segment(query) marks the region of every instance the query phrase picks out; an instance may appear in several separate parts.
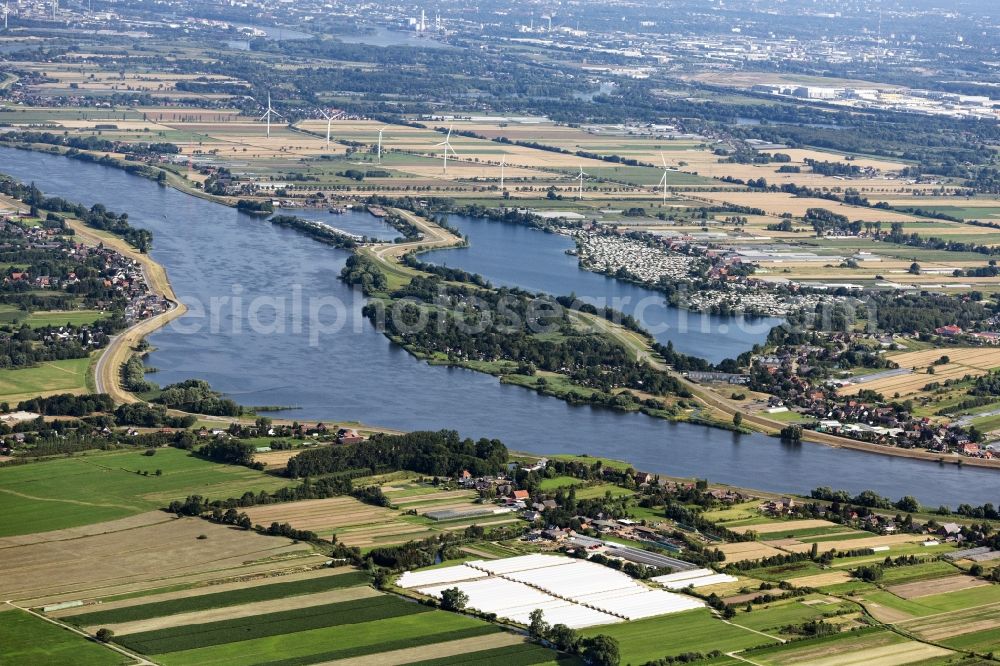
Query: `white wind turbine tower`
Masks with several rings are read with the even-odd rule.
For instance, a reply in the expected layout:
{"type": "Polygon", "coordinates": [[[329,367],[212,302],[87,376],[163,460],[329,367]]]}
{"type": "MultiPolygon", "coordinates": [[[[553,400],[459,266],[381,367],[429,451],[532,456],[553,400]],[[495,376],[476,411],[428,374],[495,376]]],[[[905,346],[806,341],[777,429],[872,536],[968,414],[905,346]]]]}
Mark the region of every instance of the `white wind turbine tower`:
{"type": "Polygon", "coordinates": [[[582,166],[580,166],[578,176],[574,179],[578,181],[578,198],[582,199],[582,192],[583,184],[585,176],[589,175],[584,172],[582,166]]]}
{"type": "Polygon", "coordinates": [[[384,128],[380,128],[378,132],[377,151],[377,164],[381,166],[382,146],[382,141],[384,128]]]}
{"type": "Polygon", "coordinates": [[[4,5],[1,11],[2,11],[4,22],[4,30],[8,30],[8,18],[10,11],[9,7],[8,2],[5,1],[4,5]]]}
{"type": "Polygon", "coordinates": [[[505,161],[506,157],[506,154],[503,154],[500,164],[500,191],[502,195],[504,188],[504,170],[506,165],[505,161]]]}
{"type": "Polygon", "coordinates": [[[662,191],[663,203],[665,205],[667,197],[667,190],[668,180],[667,175],[669,170],[665,161],[664,153],[660,152],[661,160],[663,167],[663,174],[659,185],[663,187],[662,191]]]}
{"type": "Polygon", "coordinates": [[[268,91],[267,104],[267,109],[263,115],[258,119],[267,121],[267,137],[270,138],[271,119],[272,115],[279,117],[283,117],[280,114],[273,110],[271,103],[271,97],[268,91]]]}
{"type": "Polygon", "coordinates": [[[318,109],[322,116],[327,120],[326,139],[326,147],[328,150],[330,146],[331,136],[331,127],[333,116],[329,115],[326,111],[322,109],[318,109]]]}
{"type": "Polygon", "coordinates": [[[452,127],[450,126],[445,140],[434,145],[434,147],[444,147],[443,164],[443,170],[446,175],[447,172],[447,165],[449,150],[456,157],[458,156],[457,152],[452,147],[450,143],[450,138],[452,131],[452,127]]]}

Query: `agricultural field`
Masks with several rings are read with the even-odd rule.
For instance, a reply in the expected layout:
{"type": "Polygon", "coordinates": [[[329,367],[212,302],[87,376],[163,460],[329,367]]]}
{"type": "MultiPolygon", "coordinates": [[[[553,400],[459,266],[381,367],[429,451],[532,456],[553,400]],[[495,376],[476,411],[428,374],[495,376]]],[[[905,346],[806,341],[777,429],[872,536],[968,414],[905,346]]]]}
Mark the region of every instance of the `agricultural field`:
{"type": "Polygon", "coordinates": [[[123,519],[63,530],[0,539],[0,548],[5,564],[5,595],[26,605],[38,606],[70,601],[108,598],[164,588],[181,589],[208,580],[233,577],[255,577],[274,572],[321,564],[324,560],[308,545],[276,537],[267,537],[193,518],[179,518],[163,512],[150,512],[123,519]],[[108,560],[109,552],[114,554],[113,562],[108,560]]]}
{"type": "Polygon", "coordinates": [[[985,374],[991,370],[1000,366],[1000,350],[989,347],[976,347],[968,348],[956,347],[954,348],[940,348],[894,354],[887,356],[903,369],[911,372],[856,384],[846,385],[837,391],[842,395],[851,395],[863,389],[870,389],[888,396],[898,394],[903,397],[921,393],[927,384],[952,379],[960,379],[966,376],[976,377],[985,374]],[[928,368],[933,368],[933,374],[928,374],[928,368]]]}
{"type": "Polygon", "coordinates": [[[60,393],[84,393],[88,391],[88,373],[92,359],[88,358],[45,361],[34,367],[0,369],[0,400],[13,404],[37,396],[47,396],[60,393]]]}
{"type": "MultiPolygon", "coordinates": [[[[273,522],[288,523],[298,529],[314,531],[322,538],[336,537],[339,542],[366,550],[379,546],[396,544],[421,539],[448,531],[460,531],[471,525],[490,527],[516,522],[518,518],[512,514],[460,515],[464,510],[488,510],[494,507],[476,503],[477,493],[465,489],[450,490],[417,480],[417,475],[407,474],[385,480],[373,479],[392,504],[392,508],[366,504],[352,497],[340,497],[252,507],[246,511],[253,523],[267,525],[273,522]],[[429,511],[455,510],[459,513],[453,518],[436,520],[426,516],[429,511]]],[[[359,479],[354,484],[359,487],[371,484],[371,480],[359,479]]]]}
{"type": "Polygon", "coordinates": [[[105,313],[94,310],[73,310],[71,311],[55,311],[33,312],[24,317],[24,321],[30,328],[41,328],[47,326],[62,326],[67,324],[79,326],[91,324],[105,316],[105,313]]]}
{"type": "Polygon", "coordinates": [[[954,655],[949,650],[907,639],[888,631],[866,630],[857,634],[847,632],[801,644],[796,643],[750,651],[746,656],[755,663],[767,666],[790,666],[800,664],[814,666],[851,666],[859,664],[870,664],[874,666],[892,666],[914,663],[954,655]]]}
{"type": "Polygon", "coordinates": [[[738,192],[712,193],[702,193],[698,196],[719,205],[738,205],[759,208],[771,215],[778,216],[785,212],[797,217],[803,216],[809,208],[824,208],[832,212],[846,216],[851,220],[860,220],[864,222],[881,222],[886,225],[892,222],[913,222],[916,218],[910,215],[880,209],[852,206],[827,200],[807,197],[796,197],[790,194],[781,192],[759,192],[742,191],[738,192]]]}
{"type": "Polygon", "coordinates": [[[757,542],[739,542],[718,545],[718,549],[725,554],[727,562],[740,562],[748,560],[756,560],[786,553],[773,546],[757,542]]]}
{"type": "Polygon", "coordinates": [[[948,645],[957,649],[973,650],[980,653],[985,653],[997,650],[1000,646],[1000,638],[997,633],[1000,628],[1000,603],[995,603],[915,619],[901,620],[895,624],[902,629],[912,633],[923,639],[948,645]]]}
{"type": "Polygon", "coordinates": [[[0,537],[64,529],[116,519],[162,508],[175,499],[182,500],[192,493],[222,499],[241,495],[247,491],[274,490],[294,482],[239,466],[223,465],[199,458],[186,451],[172,448],[159,448],[152,457],[139,450],[101,453],[93,452],[60,459],[0,469],[0,496],[4,497],[5,510],[0,515],[0,537]]]}
{"type": "Polygon", "coordinates": [[[11,664],[30,664],[34,666],[59,666],[70,663],[81,666],[115,666],[135,663],[132,659],[97,643],[22,610],[18,610],[9,605],[0,606],[0,644],[2,648],[0,663],[11,664]]]}
{"type": "Polygon", "coordinates": [[[319,569],[296,581],[269,583],[237,590],[162,600],[155,596],[144,598],[143,603],[112,610],[66,616],[60,619],[82,625],[94,622],[115,629],[115,642],[167,666],[194,664],[305,664],[364,658],[367,663],[411,663],[452,657],[461,653],[473,659],[479,652],[486,661],[516,655],[520,664],[552,663],[557,653],[526,643],[524,638],[477,619],[437,610],[376,591],[367,585],[367,575],[352,569],[332,570],[319,569]],[[142,618],[121,622],[108,621],[142,618]]]}
{"type": "Polygon", "coordinates": [[[737,625],[724,623],[706,609],[689,611],[679,614],[656,617],[585,630],[584,635],[604,634],[617,639],[621,647],[622,663],[641,664],[651,660],[692,651],[704,652],[719,650],[725,653],[744,650],[751,647],[774,643],[774,639],[737,625]]]}

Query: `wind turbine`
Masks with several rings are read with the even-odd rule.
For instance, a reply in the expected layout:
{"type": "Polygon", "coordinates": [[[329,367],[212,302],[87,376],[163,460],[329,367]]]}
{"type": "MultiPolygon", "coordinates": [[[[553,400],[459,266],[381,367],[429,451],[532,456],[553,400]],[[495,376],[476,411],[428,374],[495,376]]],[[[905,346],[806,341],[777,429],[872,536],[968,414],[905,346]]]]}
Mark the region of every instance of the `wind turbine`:
{"type": "Polygon", "coordinates": [[[330,148],[331,130],[332,116],[322,109],[318,109],[319,111],[327,121],[326,142],[326,147],[330,148]]]}
{"type": "Polygon", "coordinates": [[[506,165],[505,162],[506,154],[504,153],[501,160],[500,167],[500,191],[502,195],[504,188],[504,170],[506,165]]]}
{"type": "Polygon", "coordinates": [[[456,157],[458,156],[457,152],[452,147],[450,143],[450,138],[452,131],[452,127],[450,126],[445,140],[434,145],[434,147],[444,147],[443,164],[443,170],[446,175],[447,169],[447,165],[449,150],[456,157]]]}
{"type": "Polygon", "coordinates": [[[583,184],[585,176],[589,175],[584,172],[581,165],[579,168],[579,173],[575,180],[578,180],[578,198],[582,199],[582,192],[583,184]]]}
{"type": "Polygon", "coordinates": [[[377,164],[381,166],[382,144],[382,140],[384,128],[380,128],[378,132],[377,153],[377,164]]]}
{"type": "Polygon", "coordinates": [[[4,22],[4,30],[6,31],[8,28],[8,18],[10,11],[8,4],[9,3],[5,1],[4,5],[1,11],[2,11],[4,22]]]}
{"type": "Polygon", "coordinates": [[[667,197],[667,175],[669,170],[666,164],[664,155],[661,151],[661,160],[663,167],[663,175],[659,184],[663,189],[663,204],[665,205],[667,197]]]}
{"type": "Polygon", "coordinates": [[[258,119],[267,121],[267,137],[270,138],[271,119],[272,115],[279,117],[283,117],[280,114],[273,110],[271,103],[271,97],[268,91],[267,104],[267,109],[263,115],[258,119]]]}

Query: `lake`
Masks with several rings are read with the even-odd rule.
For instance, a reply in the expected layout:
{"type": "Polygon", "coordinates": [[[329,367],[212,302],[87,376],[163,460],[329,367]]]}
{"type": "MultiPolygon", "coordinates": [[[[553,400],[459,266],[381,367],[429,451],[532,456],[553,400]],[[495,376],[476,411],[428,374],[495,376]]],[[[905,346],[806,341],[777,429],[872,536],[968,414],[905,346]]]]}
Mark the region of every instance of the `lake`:
{"type": "Polygon", "coordinates": [[[419,255],[422,260],[481,274],[495,284],[561,296],[575,294],[582,300],[601,307],[608,306],[633,316],[661,343],[673,342],[676,351],[717,362],[735,357],[767,339],[768,332],[783,320],[774,318],[721,317],[693,312],[668,306],[662,293],[580,268],[576,257],[565,253],[576,247],[573,239],[565,235],[550,233],[516,224],[449,216],[448,223],[470,239],[470,247],[434,251],[419,255]]]}

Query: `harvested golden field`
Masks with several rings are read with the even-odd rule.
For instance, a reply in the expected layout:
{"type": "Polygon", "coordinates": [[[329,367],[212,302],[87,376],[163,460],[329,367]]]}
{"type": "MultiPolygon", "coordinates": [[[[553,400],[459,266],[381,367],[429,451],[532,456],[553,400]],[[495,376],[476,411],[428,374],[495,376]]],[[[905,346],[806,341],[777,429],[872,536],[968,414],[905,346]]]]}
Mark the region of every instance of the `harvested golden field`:
{"type": "Polygon", "coordinates": [[[790,581],[798,587],[809,587],[816,588],[844,583],[852,580],[850,575],[844,571],[835,571],[795,578],[790,581]]]}
{"type": "Polygon", "coordinates": [[[105,119],[92,119],[70,119],[57,121],[59,125],[68,129],[79,130],[95,130],[97,125],[104,125],[113,124],[121,131],[129,131],[140,132],[145,130],[154,131],[166,131],[171,128],[154,122],[150,122],[139,120],[124,120],[111,118],[105,119]]]}
{"type": "MultiPolygon", "coordinates": [[[[926,537],[922,535],[902,534],[874,536],[866,538],[819,541],[818,546],[821,553],[832,549],[841,550],[847,550],[888,546],[911,543],[922,542],[926,537]]],[[[799,553],[809,552],[812,547],[812,543],[782,545],[784,551],[799,553]]]]}
{"type": "Polygon", "coordinates": [[[955,575],[924,581],[919,581],[897,585],[885,588],[890,592],[904,599],[910,599],[952,592],[991,584],[984,580],[965,575],[955,575]]]}
{"type": "Polygon", "coordinates": [[[802,149],[786,148],[767,152],[773,152],[786,154],[792,159],[791,164],[804,165],[807,158],[818,161],[834,162],[844,164],[849,164],[863,168],[873,168],[885,172],[897,172],[908,166],[904,163],[855,155],[851,160],[846,159],[847,155],[840,153],[829,152],[812,149],[802,149]]]}
{"type": "Polygon", "coordinates": [[[297,529],[326,532],[350,525],[366,525],[389,522],[398,516],[398,512],[386,508],[365,504],[351,497],[334,497],[330,498],[259,506],[248,508],[246,512],[254,524],[269,525],[273,522],[288,523],[297,529]]]}
{"type": "Polygon", "coordinates": [[[739,562],[747,560],[756,560],[777,555],[785,555],[783,551],[768,545],[758,542],[744,542],[742,543],[729,543],[718,546],[718,550],[724,553],[726,557],[726,562],[739,562]]]}
{"type": "Polygon", "coordinates": [[[400,522],[370,526],[347,528],[336,532],[338,541],[347,545],[363,548],[381,545],[391,545],[424,538],[434,535],[436,532],[426,525],[404,523],[400,522]]]}
{"type": "Polygon", "coordinates": [[[287,465],[288,460],[302,452],[301,450],[295,449],[279,450],[255,453],[254,458],[254,462],[262,462],[268,470],[281,469],[287,465]]]}
{"type": "Polygon", "coordinates": [[[732,204],[760,208],[769,214],[778,216],[786,212],[798,217],[803,216],[809,208],[823,208],[832,212],[844,215],[851,220],[872,221],[880,221],[885,223],[915,221],[913,216],[879,209],[849,206],[841,203],[811,197],[798,197],[782,192],[761,192],[739,191],[735,192],[714,193],[694,192],[680,193],[693,198],[705,200],[721,205],[732,204]]]}
{"type": "Polygon", "coordinates": [[[991,630],[1000,629],[1000,604],[992,604],[987,606],[981,606],[944,613],[922,618],[905,619],[899,623],[903,629],[929,641],[939,641],[969,633],[991,630]]]}
{"type": "Polygon", "coordinates": [[[806,519],[802,520],[777,521],[770,523],[742,526],[728,528],[732,531],[741,534],[751,531],[761,534],[767,534],[779,532],[793,532],[797,530],[814,528],[835,526],[835,524],[829,521],[818,519],[806,519]]]}
{"type": "MultiPolygon", "coordinates": [[[[917,662],[921,662],[954,653],[946,649],[914,641],[897,641],[894,634],[887,634],[886,640],[876,640],[866,637],[855,640],[846,639],[833,643],[825,643],[821,646],[788,650],[771,656],[766,663],[778,666],[805,664],[811,666],[898,666],[917,662]]],[[[879,638],[884,635],[880,634],[874,638],[879,638]]]]}
{"type": "Polygon", "coordinates": [[[386,664],[401,665],[452,657],[466,653],[471,659],[476,652],[525,643],[524,637],[504,632],[471,638],[459,639],[415,647],[376,653],[318,664],[317,666],[382,666],[386,664]]]}
{"type": "Polygon", "coordinates": [[[974,347],[972,348],[938,348],[892,355],[888,357],[899,364],[900,368],[911,369],[912,373],[883,378],[859,384],[845,386],[837,390],[840,395],[851,395],[863,389],[870,389],[888,395],[898,393],[903,396],[919,393],[926,384],[933,382],[942,382],[949,379],[958,379],[967,375],[980,376],[1000,366],[1000,348],[974,347]],[[934,375],[927,374],[926,369],[946,355],[950,362],[934,366],[934,375]]]}
{"type": "Polygon", "coordinates": [[[158,520],[140,521],[138,516],[127,520],[137,522],[115,521],[115,530],[74,537],[75,529],[32,535],[36,542],[20,545],[17,538],[0,540],[0,556],[5,564],[4,595],[37,605],[55,600],[62,601],[101,597],[141,589],[150,589],[228,575],[249,575],[269,570],[287,568],[291,562],[302,563],[302,558],[317,558],[307,544],[295,544],[287,539],[263,536],[193,518],[178,518],[162,512],[151,512],[158,520]]]}
{"type": "Polygon", "coordinates": [[[9,211],[22,211],[20,210],[28,211],[27,207],[22,202],[0,194],[0,210],[9,211]]]}
{"type": "Polygon", "coordinates": [[[965,366],[971,369],[988,370],[1000,366],[1000,348],[980,347],[947,347],[889,355],[889,358],[899,364],[900,368],[925,368],[943,356],[947,356],[950,364],[956,364],[965,366]]]}
{"type": "Polygon", "coordinates": [[[404,506],[408,504],[431,502],[455,502],[460,500],[464,503],[469,503],[479,497],[477,493],[467,490],[445,490],[411,494],[399,496],[399,492],[393,492],[392,487],[384,487],[383,491],[392,501],[395,505],[404,506]]]}
{"type": "Polygon", "coordinates": [[[908,620],[913,617],[911,614],[888,606],[884,606],[874,602],[865,602],[865,606],[872,616],[881,622],[892,624],[908,620]]]}

